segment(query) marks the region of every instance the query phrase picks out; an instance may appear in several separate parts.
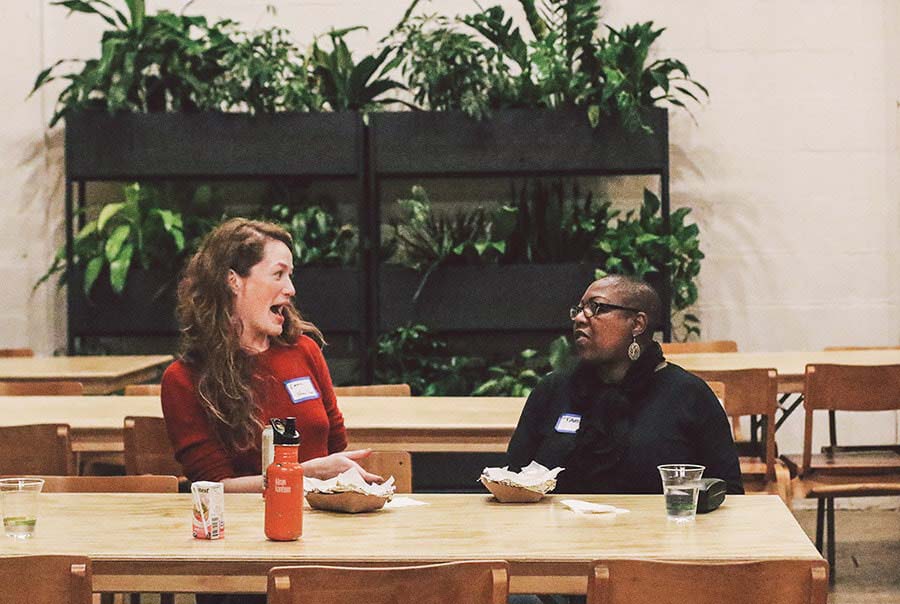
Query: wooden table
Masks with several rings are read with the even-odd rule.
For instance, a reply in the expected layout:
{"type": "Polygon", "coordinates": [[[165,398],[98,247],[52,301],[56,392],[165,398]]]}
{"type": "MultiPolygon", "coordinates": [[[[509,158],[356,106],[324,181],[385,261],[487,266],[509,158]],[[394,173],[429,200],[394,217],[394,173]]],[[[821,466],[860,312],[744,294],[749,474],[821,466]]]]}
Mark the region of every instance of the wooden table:
{"type": "Polygon", "coordinates": [[[631,511],[621,515],[577,515],[557,502],[561,497],[550,497],[536,504],[498,504],[487,495],[412,495],[429,504],[350,516],[306,509],[303,538],[297,542],[268,542],[263,535],[264,502],[259,495],[226,495],[224,540],[202,541],[190,537],[190,495],[102,494],[42,494],[35,538],[26,542],[0,538],[0,556],[31,554],[81,554],[92,558],[95,591],[265,592],[265,574],[271,566],[295,563],[355,564],[412,564],[475,559],[501,559],[509,561],[512,593],[585,593],[588,564],[593,560],[609,558],[647,558],[684,561],[822,559],[780,499],[773,496],[729,496],[724,506],[712,514],[698,517],[694,525],[676,525],[666,521],[662,496],[580,496],[585,500],[613,504],[631,511]]]}
{"type": "MultiPolygon", "coordinates": [[[[503,452],[515,427],[524,402],[522,397],[343,397],[338,403],[344,415],[351,447],[370,447],[379,449],[424,452],[503,452]]],[[[0,396],[0,425],[14,425],[38,423],[68,423],[71,428],[73,450],[79,453],[92,452],[116,453],[123,450],[123,419],[129,415],[162,417],[162,412],[159,396],[79,396],[29,397],[0,396]]]]}
{"type": "Polygon", "coordinates": [[[156,379],[164,366],[172,362],[173,357],[169,355],[124,355],[120,356],[81,356],[0,358],[0,381],[31,381],[64,380],[83,382],[85,394],[108,394],[122,389],[127,385],[145,382],[156,379]]]}
{"type": "Polygon", "coordinates": [[[774,368],[778,371],[779,393],[802,393],[804,389],[805,369],[807,364],[822,363],[860,365],[877,365],[900,364],[900,350],[865,350],[863,351],[817,351],[726,353],[696,353],[667,355],[666,359],[690,371],[743,369],[752,368],[774,368]]]}
{"type": "Polygon", "coordinates": [[[147,416],[162,417],[160,398],[156,396],[0,396],[0,426],[49,423],[69,423],[73,450],[77,453],[115,453],[123,451],[123,429],[125,416],[147,416]]]}
{"type": "Polygon", "coordinates": [[[344,415],[350,446],[354,448],[372,447],[382,450],[397,450],[415,452],[504,452],[517,424],[525,399],[521,397],[341,397],[337,403],[344,415]]]}

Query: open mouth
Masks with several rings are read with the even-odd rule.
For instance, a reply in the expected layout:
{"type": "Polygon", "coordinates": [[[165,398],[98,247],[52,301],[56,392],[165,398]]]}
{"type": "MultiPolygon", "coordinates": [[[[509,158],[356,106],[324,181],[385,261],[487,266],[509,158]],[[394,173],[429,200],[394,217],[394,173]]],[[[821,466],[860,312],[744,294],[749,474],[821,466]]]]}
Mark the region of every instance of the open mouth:
{"type": "Polygon", "coordinates": [[[580,330],[575,330],[573,333],[573,338],[576,342],[589,339],[589,335],[585,332],[580,330]]]}
{"type": "Polygon", "coordinates": [[[269,310],[271,314],[279,320],[283,321],[284,319],[283,309],[284,309],[283,305],[272,305],[269,310]]]}

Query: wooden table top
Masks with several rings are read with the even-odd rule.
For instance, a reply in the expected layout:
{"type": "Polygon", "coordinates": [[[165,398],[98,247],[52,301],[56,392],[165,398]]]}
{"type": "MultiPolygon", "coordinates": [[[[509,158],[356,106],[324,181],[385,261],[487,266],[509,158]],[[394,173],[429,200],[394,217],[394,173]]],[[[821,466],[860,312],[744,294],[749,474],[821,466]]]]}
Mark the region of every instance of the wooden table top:
{"type": "Polygon", "coordinates": [[[49,357],[22,357],[0,358],[0,381],[70,380],[83,382],[86,394],[108,394],[124,388],[124,386],[151,380],[158,376],[162,368],[173,361],[172,355],[122,355],[118,356],[71,356],[49,357]]]}
{"type": "Polygon", "coordinates": [[[67,423],[74,431],[99,430],[116,430],[122,432],[125,416],[144,416],[163,417],[159,396],[134,396],[92,395],[90,396],[0,396],[0,426],[48,423],[67,423]]]}
{"type": "Polygon", "coordinates": [[[428,505],[381,510],[371,514],[349,515],[305,509],[303,539],[279,544],[265,539],[263,532],[264,500],[258,495],[225,495],[225,538],[214,542],[192,539],[190,495],[162,494],[41,494],[36,534],[32,541],[0,540],[0,556],[31,554],[78,554],[90,556],[94,565],[96,591],[265,591],[265,574],[270,566],[290,563],[395,564],[477,559],[502,559],[511,562],[511,590],[520,593],[551,590],[561,593],[584,593],[589,561],[607,558],[645,558],[692,561],[789,559],[820,560],[817,550],[777,496],[729,496],[722,508],[711,514],[698,516],[694,525],[676,525],[666,520],[662,496],[577,496],[581,499],[629,509],[629,514],[578,515],[559,503],[564,496],[549,497],[536,504],[498,504],[488,495],[410,495],[428,505]]]}
{"type": "Polygon", "coordinates": [[[516,426],[525,401],[525,397],[339,397],[338,404],[344,416],[350,444],[353,448],[370,447],[385,450],[402,450],[416,452],[504,452],[516,426]]]}
{"type": "MultiPolygon", "coordinates": [[[[512,397],[341,397],[338,404],[344,415],[351,447],[369,447],[388,450],[440,452],[455,451],[504,451],[516,425],[525,399],[512,397]]],[[[45,423],[68,423],[72,429],[73,447],[76,451],[116,452],[122,450],[122,428],[126,415],[162,417],[160,398],[155,396],[30,396],[26,397],[0,396],[0,426],[45,423]]]]}
{"type": "Polygon", "coordinates": [[[773,368],[778,371],[779,392],[803,393],[805,369],[807,364],[827,364],[874,365],[900,364],[900,350],[861,350],[859,351],[803,351],[769,352],[705,353],[672,354],[666,356],[667,360],[689,371],[743,369],[752,368],[773,368]]]}

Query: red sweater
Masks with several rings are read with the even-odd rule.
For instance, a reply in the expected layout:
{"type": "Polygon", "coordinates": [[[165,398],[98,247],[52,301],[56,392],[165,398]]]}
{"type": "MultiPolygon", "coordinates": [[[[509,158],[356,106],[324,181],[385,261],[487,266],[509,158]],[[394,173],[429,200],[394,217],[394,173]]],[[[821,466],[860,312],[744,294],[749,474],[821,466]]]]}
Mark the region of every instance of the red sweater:
{"type": "MultiPolygon", "coordinates": [[[[286,347],[274,345],[257,357],[255,394],[261,408],[261,421],[266,425],[271,417],[296,417],[301,439],[299,458],[301,462],[346,449],[347,442],[342,415],[337,406],[329,371],[318,345],[309,337],[301,336],[294,346],[286,347]]],[[[169,436],[175,450],[175,455],[189,479],[218,481],[229,478],[261,473],[260,433],[256,433],[254,449],[237,453],[229,452],[217,438],[198,396],[194,370],[182,361],[176,361],[167,368],[162,379],[162,406],[169,436]]]]}

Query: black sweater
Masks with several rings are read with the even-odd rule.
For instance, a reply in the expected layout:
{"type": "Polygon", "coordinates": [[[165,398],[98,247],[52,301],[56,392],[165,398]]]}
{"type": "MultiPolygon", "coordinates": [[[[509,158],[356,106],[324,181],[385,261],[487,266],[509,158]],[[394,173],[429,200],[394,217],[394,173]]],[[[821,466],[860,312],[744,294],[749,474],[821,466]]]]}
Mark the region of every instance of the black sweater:
{"type": "MultiPolygon", "coordinates": [[[[672,364],[668,364],[653,374],[642,401],[631,415],[631,426],[620,461],[597,482],[585,485],[585,480],[567,476],[565,471],[559,475],[556,491],[562,493],[663,493],[657,465],[680,463],[702,464],[706,467],[704,477],[726,480],[728,493],[743,493],[739,463],[726,414],[715,396],[703,380],[672,364]]],[[[558,421],[563,414],[578,414],[572,409],[576,399],[572,370],[552,373],[542,380],[528,398],[507,451],[510,468],[516,469],[525,466],[533,460],[547,467],[566,467],[575,444],[572,421],[558,421]]]]}

